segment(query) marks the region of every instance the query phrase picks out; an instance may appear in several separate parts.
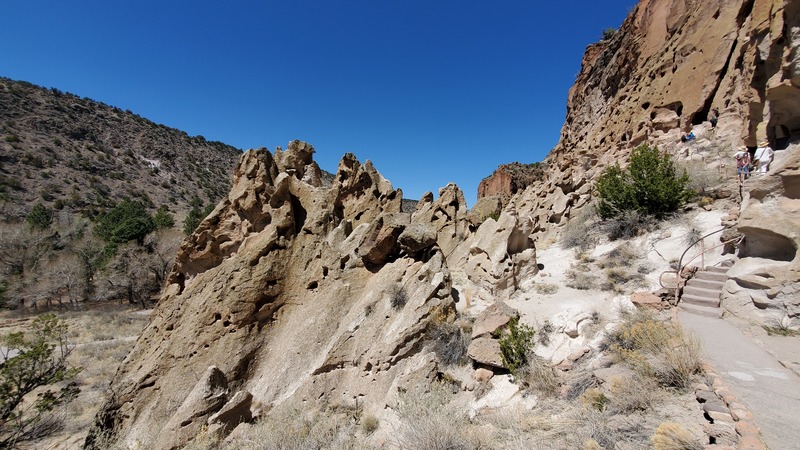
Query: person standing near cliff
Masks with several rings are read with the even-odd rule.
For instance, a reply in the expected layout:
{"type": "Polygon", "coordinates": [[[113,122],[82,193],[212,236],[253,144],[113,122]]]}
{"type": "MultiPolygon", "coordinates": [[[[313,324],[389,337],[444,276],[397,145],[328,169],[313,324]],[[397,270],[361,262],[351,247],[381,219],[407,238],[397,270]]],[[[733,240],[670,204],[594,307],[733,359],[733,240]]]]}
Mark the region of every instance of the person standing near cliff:
{"type": "Polygon", "coordinates": [[[754,171],[758,173],[767,173],[769,170],[769,164],[773,161],[774,157],[774,151],[769,145],[768,141],[761,142],[756,150],[754,158],[754,171]]]}
{"type": "Polygon", "coordinates": [[[736,166],[737,168],[737,175],[739,184],[743,184],[744,180],[748,177],[751,160],[750,155],[746,148],[743,148],[735,154],[735,158],[737,162],[736,166]]]}

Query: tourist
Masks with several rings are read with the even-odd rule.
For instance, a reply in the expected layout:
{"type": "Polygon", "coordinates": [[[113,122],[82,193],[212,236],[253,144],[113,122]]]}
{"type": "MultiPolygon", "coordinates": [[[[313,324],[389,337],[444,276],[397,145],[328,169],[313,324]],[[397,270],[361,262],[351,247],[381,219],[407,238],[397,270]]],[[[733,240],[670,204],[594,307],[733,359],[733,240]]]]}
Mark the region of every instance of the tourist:
{"type": "Polygon", "coordinates": [[[768,141],[761,142],[756,150],[754,158],[754,171],[758,173],[764,173],[768,172],[770,163],[774,160],[774,151],[769,145],[768,141]]]}
{"type": "Polygon", "coordinates": [[[735,154],[735,158],[737,162],[737,175],[739,183],[742,184],[749,174],[749,170],[751,161],[750,155],[746,148],[743,148],[735,154]]]}

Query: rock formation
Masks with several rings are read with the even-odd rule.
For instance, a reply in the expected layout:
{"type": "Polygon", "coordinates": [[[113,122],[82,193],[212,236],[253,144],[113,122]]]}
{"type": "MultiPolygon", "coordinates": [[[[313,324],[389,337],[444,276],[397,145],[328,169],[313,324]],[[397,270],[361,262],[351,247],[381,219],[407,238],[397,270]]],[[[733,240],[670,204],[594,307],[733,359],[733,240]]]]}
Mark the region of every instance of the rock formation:
{"type": "MultiPolygon", "coordinates": [[[[631,149],[644,142],[655,144],[679,158],[688,157],[703,163],[708,170],[720,171],[739,145],[754,147],[759,140],[769,139],[775,149],[783,149],[800,136],[800,64],[797,29],[800,25],[800,6],[787,0],[726,0],[715,2],[683,0],[641,0],[614,36],[588,47],[577,80],[569,92],[567,114],[559,142],[545,160],[547,169],[544,177],[510,199],[519,214],[531,217],[538,240],[545,239],[591,199],[590,181],[606,166],[616,162],[625,163],[631,149]],[[681,135],[693,130],[698,139],[688,143],[680,143],[681,135]]],[[[498,195],[487,186],[506,186],[508,178],[501,174],[487,178],[482,195],[498,195]]],[[[508,194],[508,188],[497,189],[508,194]]]]}
{"type": "Polygon", "coordinates": [[[99,432],[114,434],[126,445],[150,448],[179,448],[206,426],[220,434],[228,433],[237,420],[250,420],[259,411],[285,404],[302,404],[305,411],[332,405],[352,405],[355,400],[380,408],[399,387],[428,382],[436,372],[436,359],[426,346],[426,331],[433,321],[451,321],[455,311],[450,276],[443,253],[436,244],[436,228],[400,212],[401,194],[368,163],[362,165],[352,154],[343,156],[331,188],[320,187],[311,155],[313,149],[305,143],[294,143],[274,157],[264,149],[246,152],[236,169],[232,191],[182,245],[166,288],[149,325],[119,370],[111,386],[113,394],[101,411],[86,446],[92,447],[99,432]]]}
{"type": "Polygon", "coordinates": [[[800,231],[800,149],[794,149],[784,162],[777,165],[769,175],[760,175],[750,178],[737,228],[745,237],[741,250],[741,259],[727,272],[730,279],[724,286],[722,304],[725,309],[737,315],[745,313],[759,317],[764,324],[774,326],[781,323],[782,318],[800,319],[800,231]]]}

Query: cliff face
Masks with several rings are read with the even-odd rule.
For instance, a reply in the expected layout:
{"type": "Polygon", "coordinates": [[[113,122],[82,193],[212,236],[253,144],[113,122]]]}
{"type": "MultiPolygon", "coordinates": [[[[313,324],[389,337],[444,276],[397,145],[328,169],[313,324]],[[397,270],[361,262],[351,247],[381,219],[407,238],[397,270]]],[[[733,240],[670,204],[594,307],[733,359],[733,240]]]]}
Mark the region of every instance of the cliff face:
{"type": "Polygon", "coordinates": [[[679,159],[691,154],[712,168],[728,159],[738,145],[756,146],[757,141],[769,139],[774,149],[783,149],[800,137],[800,50],[800,6],[795,2],[780,0],[724,0],[711,2],[683,0],[641,0],[613,37],[588,47],[577,80],[569,93],[567,115],[559,142],[546,159],[548,169],[546,178],[510,199],[515,208],[533,217],[536,231],[548,233],[568,220],[572,212],[589,201],[591,190],[589,184],[606,165],[626,161],[631,149],[644,142],[655,144],[679,159]],[[680,142],[681,135],[691,131],[700,138],[686,145],[680,142]]]}
{"type": "Polygon", "coordinates": [[[433,324],[451,321],[455,310],[449,271],[436,241],[436,231],[425,223],[411,222],[411,215],[400,212],[402,195],[368,163],[362,164],[349,154],[342,159],[331,188],[322,185],[310,145],[294,141],[286,152],[248,151],[237,166],[231,193],[182,245],[164,293],[147,329],[121,366],[112,384],[113,395],[104,407],[88,443],[92,446],[97,432],[118,435],[126,445],[153,448],[178,448],[194,437],[208,424],[218,432],[228,432],[227,426],[251,419],[260,408],[296,404],[309,411],[329,405],[383,405],[387,398],[408,385],[429,382],[437,367],[433,354],[426,346],[426,333],[433,324]],[[227,411],[246,411],[231,420],[227,411]]]}

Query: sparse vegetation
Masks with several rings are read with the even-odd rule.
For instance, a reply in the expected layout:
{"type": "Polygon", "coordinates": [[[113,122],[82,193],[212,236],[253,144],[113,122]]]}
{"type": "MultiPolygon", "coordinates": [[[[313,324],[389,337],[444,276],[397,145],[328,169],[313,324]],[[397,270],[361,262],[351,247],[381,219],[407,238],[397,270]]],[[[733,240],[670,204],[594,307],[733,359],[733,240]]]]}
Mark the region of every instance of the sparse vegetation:
{"type": "Polygon", "coordinates": [[[403,308],[406,304],[408,300],[407,294],[405,290],[402,286],[396,286],[390,293],[390,303],[393,309],[398,310],[403,308]]]}
{"type": "Polygon", "coordinates": [[[638,309],[635,313],[627,314],[622,322],[608,337],[610,348],[620,362],[627,363],[641,375],[655,379],[660,385],[683,389],[688,388],[696,375],[702,373],[702,367],[700,347],[696,340],[685,334],[677,325],[657,320],[648,313],[638,309]]]}

